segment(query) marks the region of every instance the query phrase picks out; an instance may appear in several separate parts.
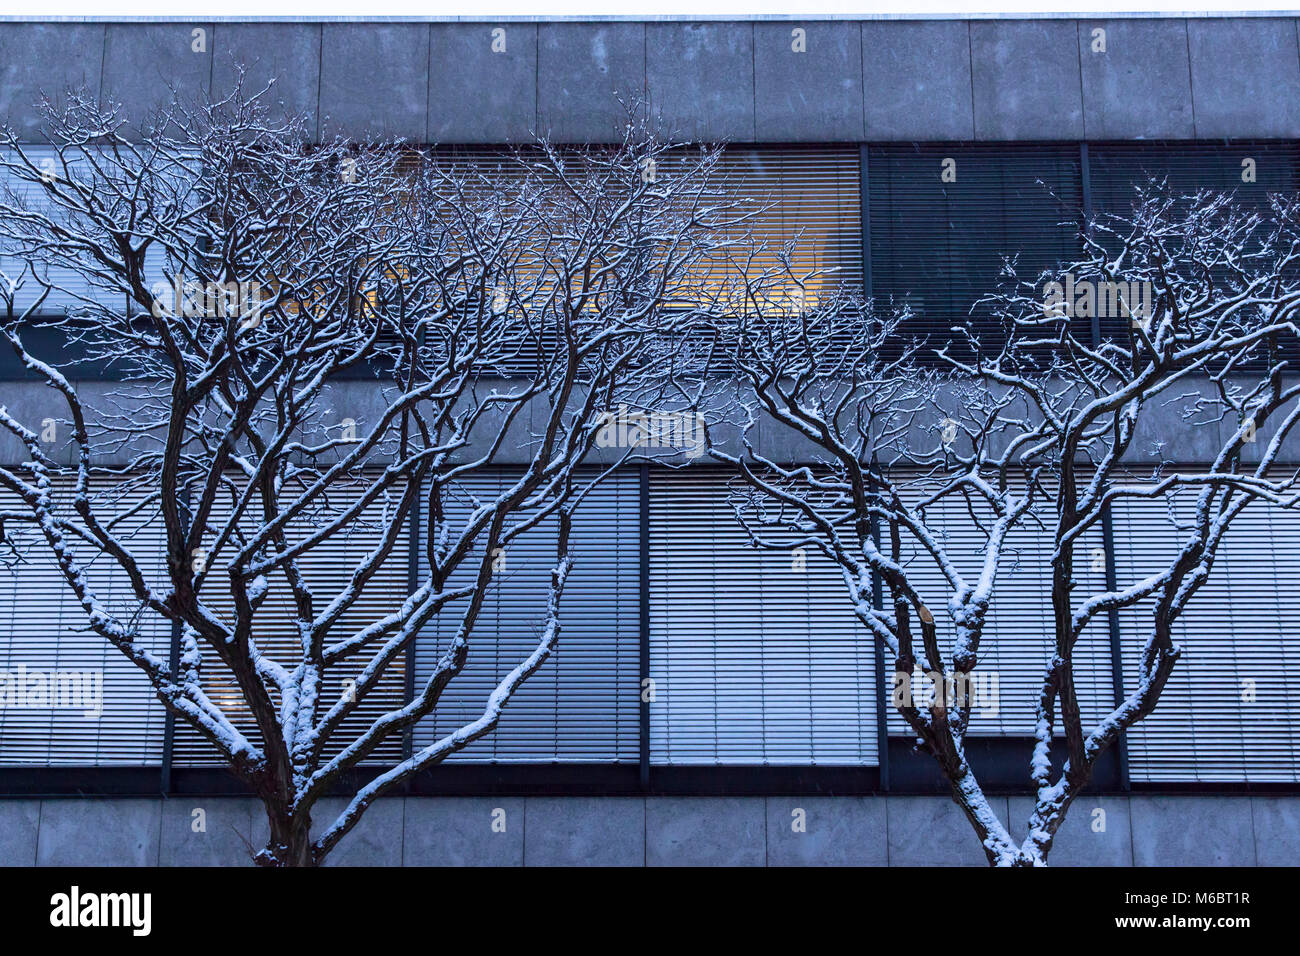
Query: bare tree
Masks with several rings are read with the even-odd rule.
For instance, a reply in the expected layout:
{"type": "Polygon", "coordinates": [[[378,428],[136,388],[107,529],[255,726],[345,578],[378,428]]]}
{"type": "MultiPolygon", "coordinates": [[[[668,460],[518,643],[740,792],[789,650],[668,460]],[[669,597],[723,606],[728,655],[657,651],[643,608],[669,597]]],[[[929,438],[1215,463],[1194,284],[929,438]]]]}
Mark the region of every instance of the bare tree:
{"type": "MultiPolygon", "coordinates": [[[[851,295],[772,297],[770,286],[753,286],[745,307],[706,357],[734,371],[738,386],[700,378],[693,400],[710,408],[709,454],[737,470],[731,504],[754,543],[765,548],[817,547],[841,570],[855,615],[892,661],[892,704],[937,764],[993,865],[1043,865],[1070,804],[1088,784],[1100,757],[1155,707],[1180,654],[1172,629],[1211,574],[1231,523],[1248,507],[1297,505],[1296,474],[1280,469],[1280,453],[1300,414],[1296,315],[1300,305],[1297,206],[1278,198],[1267,213],[1244,212],[1223,194],[1178,199],[1155,187],[1141,193],[1130,215],[1099,220],[1083,238],[1084,256],[1055,273],[1020,282],[1009,262],[1006,284],[976,308],[977,317],[928,349],[910,335],[915,317],[904,308],[882,316],[851,295]],[[1035,744],[1028,773],[1036,794],[1024,841],[1017,841],[989,803],[965,752],[989,613],[997,606],[1010,568],[1031,558],[1016,544],[1028,535],[1043,543],[1052,617],[1043,632],[1045,670],[1033,705],[1035,744]],[[1090,589],[1080,569],[1112,506],[1143,499],[1165,501],[1177,555],[1148,576],[1090,589]],[[1136,672],[1127,676],[1125,698],[1087,719],[1076,688],[1078,645],[1086,627],[1121,609],[1137,609],[1150,621],[1136,672]],[[1204,468],[1179,469],[1172,460],[1200,430],[1217,450],[1204,468]],[[916,670],[929,675],[926,692],[914,694],[916,670]],[[978,541],[973,562],[959,542],[978,541]]],[[[788,286],[803,288],[812,277],[785,275],[788,286]]]]}
{"type": "Polygon", "coordinates": [[[40,426],[0,407],[0,423],[24,448],[25,460],[0,467],[1,524],[11,542],[35,540],[52,555],[94,630],[140,669],[168,711],[203,737],[265,804],[270,838],[255,860],[269,866],[318,865],[378,796],[494,730],[512,696],[558,645],[564,584],[572,566],[571,515],[598,478],[583,469],[606,409],[641,400],[673,344],[672,329],[709,311],[721,288],[700,278],[727,247],[731,205],[712,180],[718,151],[678,152],[632,125],[618,146],[560,153],[545,143],[502,155],[494,167],[396,145],[311,144],[298,120],[271,120],[255,94],[169,111],[140,138],[130,137],[117,111],[74,92],[62,108],[47,107],[52,154],[36,155],[6,132],[0,166],[19,187],[0,199],[0,236],[23,273],[4,278],[2,337],[27,370],[49,388],[72,448],[66,455],[41,440],[40,426]],[[495,686],[478,716],[425,747],[411,748],[411,733],[466,665],[495,557],[544,521],[557,528],[558,546],[534,645],[495,686]],[[400,669],[421,630],[437,619],[451,633],[428,680],[409,698],[368,717],[360,710],[400,669]],[[417,579],[382,613],[367,613],[362,598],[405,551],[411,521],[418,520],[423,559],[417,579]],[[361,784],[337,818],[312,833],[312,808],[368,757],[404,741],[407,755],[361,784]],[[331,591],[312,584],[311,562],[335,540],[364,525],[368,544],[331,591]],[[166,572],[156,577],[123,529],[143,515],[165,526],[166,572]],[[131,584],[125,608],[100,599],[85,569],[107,562],[131,584]],[[179,644],[168,660],[141,640],[139,622],[152,615],[178,627],[179,644]],[[116,370],[121,384],[91,394],[69,365],[77,358],[116,370]],[[519,464],[495,495],[473,497],[473,478],[494,470],[508,451],[519,464]],[[295,635],[291,652],[271,651],[262,638],[277,614],[295,635]],[[63,352],[42,357],[25,343],[39,327],[55,330],[63,352]],[[235,702],[210,694],[213,672],[229,676],[235,702]],[[672,153],[672,176],[653,174],[672,153]]]}

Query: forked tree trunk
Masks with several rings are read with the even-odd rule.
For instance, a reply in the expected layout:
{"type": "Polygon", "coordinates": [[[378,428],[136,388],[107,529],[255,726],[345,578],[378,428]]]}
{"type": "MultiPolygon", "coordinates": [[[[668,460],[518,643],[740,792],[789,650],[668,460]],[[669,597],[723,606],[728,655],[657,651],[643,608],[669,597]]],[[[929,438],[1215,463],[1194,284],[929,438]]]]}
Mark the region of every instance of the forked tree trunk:
{"type": "Polygon", "coordinates": [[[275,867],[311,867],[319,865],[312,852],[311,825],[310,813],[290,814],[285,808],[267,807],[267,814],[270,830],[266,846],[256,854],[255,860],[260,866],[275,867]]]}

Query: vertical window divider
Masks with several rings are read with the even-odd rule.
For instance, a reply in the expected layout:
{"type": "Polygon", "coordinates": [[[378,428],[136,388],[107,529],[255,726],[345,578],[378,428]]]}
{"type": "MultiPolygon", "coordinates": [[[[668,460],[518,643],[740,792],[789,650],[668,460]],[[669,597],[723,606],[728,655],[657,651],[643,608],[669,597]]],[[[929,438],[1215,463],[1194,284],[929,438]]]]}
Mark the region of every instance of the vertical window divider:
{"type": "MultiPolygon", "coordinates": [[[[888,723],[889,686],[886,677],[886,665],[883,647],[875,636],[871,635],[876,682],[876,708],[877,762],[879,789],[887,793],[890,789],[888,723]]],[[[863,289],[864,297],[869,300],[873,294],[870,215],[869,145],[863,142],[860,146],[860,181],[859,185],[863,289]]],[[[883,587],[878,571],[871,569],[873,608],[880,610],[883,604],[883,587]]],[[[874,544],[879,548],[880,536],[878,520],[871,518],[871,534],[874,544]]],[[[873,460],[871,473],[874,478],[876,464],[873,460]]]]}
{"type": "MultiPolygon", "coordinates": [[[[878,773],[879,789],[887,793],[890,788],[890,774],[888,726],[888,708],[890,684],[887,678],[884,647],[874,633],[871,637],[877,681],[877,719],[876,723],[878,758],[878,773]]],[[[873,568],[871,572],[872,599],[873,609],[883,610],[883,582],[879,573],[873,568]]],[[[878,550],[881,542],[879,519],[873,515],[870,520],[870,532],[874,544],[878,550]]],[[[874,490],[877,465],[873,458],[869,489],[874,490]]]]}
{"type": "Polygon", "coordinates": [[[639,466],[639,678],[637,690],[639,704],[639,783],[642,792],[649,791],[650,763],[650,711],[645,689],[650,675],[650,514],[649,464],[643,461],[639,466]]]}
{"type": "MultiPolygon", "coordinates": [[[[1118,707],[1124,700],[1124,692],[1121,627],[1118,608],[1110,607],[1107,612],[1111,672],[1114,704],[1118,707]]],[[[1108,591],[1117,591],[1117,578],[1112,509],[1107,503],[1102,510],[1102,532],[1105,561],[1105,585],[1108,591]]],[[[1080,143],[1080,166],[1083,225],[1084,235],[1091,235],[1093,213],[1089,146],[1086,141],[1080,143]]],[[[1131,789],[1126,736],[1121,733],[1114,744],[1120,788],[1126,792],[1131,789]]],[[[1094,348],[1101,344],[1100,317],[1095,314],[1091,318],[1091,336],[1094,348]]]]}
{"type": "MultiPolygon", "coordinates": [[[[417,590],[419,582],[419,561],[421,541],[423,490],[421,486],[414,497],[409,517],[407,565],[407,591],[408,597],[417,590]]],[[[404,703],[409,706],[414,700],[416,687],[415,672],[417,664],[418,632],[410,637],[404,656],[403,693],[404,703]]],[[[407,761],[413,756],[415,723],[403,730],[401,757],[407,761]]],[[[404,793],[411,794],[414,782],[413,777],[408,776],[403,786],[404,793]]],[[[422,349],[424,342],[424,333],[421,329],[417,334],[417,350],[422,349]]],[[[418,350],[417,355],[412,357],[413,363],[418,367],[418,350]]]]}
{"type": "MultiPolygon", "coordinates": [[[[164,723],[164,734],[160,772],[160,791],[165,797],[173,792],[172,772],[174,759],[176,720],[174,712],[169,708],[165,710],[164,723]]],[[[182,624],[174,619],[170,624],[169,669],[174,678],[179,668],[182,624]]],[[[188,531],[191,519],[189,489],[188,484],[179,506],[183,530],[188,531]]]]}

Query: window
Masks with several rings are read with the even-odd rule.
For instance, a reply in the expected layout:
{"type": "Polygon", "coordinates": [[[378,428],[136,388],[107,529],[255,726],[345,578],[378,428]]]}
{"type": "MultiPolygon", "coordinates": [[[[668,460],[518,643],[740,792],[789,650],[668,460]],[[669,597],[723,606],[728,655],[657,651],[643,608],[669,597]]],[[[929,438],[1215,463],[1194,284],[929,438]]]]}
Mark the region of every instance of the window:
{"type": "Polygon", "coordinates": [[[856,619],[842,578],[824,557],[810,548],[803,554],[753,549],[727,502],[727,474],[713,468],[693,467],[686,470],[652,469],[650,488],[650,653],[656,699],[650,706],[652,764],[698,764],[877,765],[877,679],[872,638],[856,619]]]}
{"type": "MultiPolygon", "coordinates": [[[[89,629],[88,619],[53,558],[46,539],[27,524],[10,521],[5,532],[19,545],[16,552],[0,544],[0,749],[0,765],[155,765],[161,762],[166,714],[145,675],[107,640],[89,629]]],[[[91,493],[104,499],[95,509],[100,516],[115,513],[123,518],[114,530],[135,555],[150,586],[162,587],[165,580],[165,540],[156,504],[147,505],[141,493],[96,482],[91,493]],[[115,508],[106,507],[111,495],[115,508]]],[[[74,554],[84,563],[89,588],[119,620],[131,621],[140,607],[126,573],[106,555],[74,547],[74,554]]],[[[141,641],[152,653],[167,660],[171,626],[147,609],[136,620],[141,641]]],[[[58,481],[53,494],[61,509],[71,511],[72,481],[58,481]]],[[[0,489],[0,511],[24,512],[26,507],[10,492],[0,489]]]]}
{"type": "MultiPolygon", "coordinates": [[[[23,275],[24,282],[15,299],[15,308],[20,311],[35,301],[41,293],[40,279],[55,286],[41,306],[40,315],[60,315],[90,303],[126,306],[126,295],[116,277],[96,279],[91,277],[105,274],[105,267],[88,254],[66,246],[63,256],[74,258],[84,266],[76,271],[65,264],[51,264],[49,253],[30,259],[17,254],[20,245],[12,238],[0,234],[0,270],[13,281],[23,275]]],[[[103,203],[109,181],[120,186],[133,160],[124,156],[118,161],[101,159],[99,172],[93,171],[89,159],[76,149],[69,148],[66,153],[69,169],[65,170],[56,150],[49,146],[24,146],[23,150],[38,170],[35,174],[59,177],[83,175],[98,192],[98,202],[103,203]]],[[[40,213],[78,233],[88,234],[85,217],[71,216],[53,202],[44,186],[9,169],[0,167],[0,203],[40,213]]],[[[165,282],[164,263],[168,256],[155,241],[145,255],[146,288],[157,282],[165,282]]],[[[18,163],[20,158],[14,151],[2,151],[0,161],[18,163]]],[[[178,177],[173,198],[187,194],[186,182],[178,177]]],[[[122,208],[110,207],[111,214],[124,224],[127,219],[122,208]]],[[[107,242],[106,238],[91,231],[91,242],[107,242]]],[[[37,240],[45,239],[44,233],[35,233],[37,240]]]]}
{"type": "Polygon", "coordinates": [[[1126,214],[1130,212],[1139,187],[1163,181],[1174,195],[1187,195],[1201,189],[1228,190],[1239,203],[1256,208],[1266,208],[1268,194],[1295,191],[1300,167],[1300,147],[1293,143],[1243,142],[1231,143],[1125,143],[1092,145],[1089,150],[1089,160],[1092,206],[1096,213],[1126,214]]]}
{"type": "MultiPolygon", "coordinates": [[[[314,613],[320,613],[346,586],[355,567],[380,543],[385,500],[382,495],[355,520],[298,557],[297,565],[314,597],[314,613]]],[[[327,641],[338,641],[398,608],[407,591],[407,536],[404,532],[375,576],[330,631],[327,641]]],[[[282,571],[271,572],[271,592],[253,616],[254,637],[260,650],[285,667],[293,668],[302,658],[292,593],[282,571]]],[[[390,663],[378,686],[366,696],[336,730],[326,754],[333,754],[361,733],[380,715],[401,706],[405,692],[404,661],[400,658],[390,663]]],[[[232,674],[210,649],[203,644],[205,692],[253,742],[261,739],[232,674]]],[[[331,489],[327,501],[318,499],[303,517],[290,524],[289,542],[318,532],[361,498],[365,485],[340,482],[331,489]]],[[[233,601],[221,565],[237,547],[232,543],[219,555],[211,556],[212,569],[199,596],[220,616],[233,625],[233,601]]],[[[174,759],[178,766],[197,766],[221,763],[218,753],[186,722],[177,720],[174,759]]],[[[329,669],[321,693],[322,711],[338,701],[371,658],[373,649],[329,669]]],[[[392,764],[400,754],[401,739],[389,739],[368,756],[368,762],[392,764]]],[[[231,507],[229,494],[219,495],[208,525],[215,527],[229,519],[231,507]]],[[[215,532],[204,536],[205,547],[212,547],[215,532]]],[[[257,526],[250,520],[244,526],[251,530],[257,526]]]]}
{"type": "Polygon", "coordinates": [[[823,274],[807,285],[804,304],[811,307],[820,293],[839,286],[861,290],[863,277],[860,193],[861,178],[859,152],[856,146],[819,145],[760,148],[727,148],[720,167],[722,181],[759,212],[748,227],[768,252],[754,264],[757,270],[777,266],[776,254],[786,243],[794,243],[791,269],[797,277],[818,271],[823,274]]]}
{"type": "MultiPolygon", "coordinates": [[[[1233,521],[1210,575],[1175,626],[1174,641],[1184,648],[1153,713],[1128,732],[1130,776],[1136,782],[1300,782],[1300,691],[1297,686],[1300,652],[1293,637],[1300,628],[1300,516],[1257,503],[1250,505],[1233,521]]],[[[1118,583],[1123,587],[1166,565],[1176,553],[1180,538],[1172,530],[1164,500],[1121,500],[1113,510],[1118,583]]],[[[1151,602],[1121,612],[1125,688],[1132,691],[1138,661],[1149,632],[1151,602]]],[[[1180,495],[1178,517],[1190,517],[1195,498],[1180,495]]]]}
{"type": "MultiPolygon", "coordinates": [[[[1130,216],[1140,188],[1164,188],[1175,197],[1188,198],[1202,189],[1229,192],[1235,204],[1247,211],[1270,215],[1270,198],[1278,193],[1295,194],[1300,166],[1300,147],[1293,143],[1242,142],[1220,143],[1138,143],[1100,144],[1090,148],[1089,161],[1092,207],[1095,215],[1104,222],[1107,215],[1130,216]]],[[[1220,289],[1235,287],[1236,281],[1227,270],[1215,266],[1210,275],[1220,289]]],[[[1103,320],[1103,335],[1125,335],[1122,319],[1103,320]]],[[[1101,242],[1116,253],[1120,252],[1116,241],[1102,235],[1101,242]]],[[[1177,207],[1187,209],[1186,201],[1177,207]]]]}
{"type": "MultiPolygon", "coordinates": [[[[586,499],[575,513],[571,541],[575,562],[562,599],[562,630],[557,650],[508,702],[498,728],[447,760],[458,762],[635,762],[639,759],[640,653],[639,474],[633,469],[615,473],[586,499]]],[[[435,711],[416,726],[413,745],[418,749],[478,718],[497,683],[535,648],[545,614],[551,572],[556,562],[556,525],[553,517],[520,536],[503,551],[472,635],[465,669],[447,686],[435,711]]],[[[426,685],[441,654],[459,626],[466,601],[452,603],[421,632],[414,663],[417,693],[426,685]]],[[[518,477],[516,472],[472,473],[446,505],[454,528],[473,505],[469,496],[496,496],[518,477]]],[[[471,581],[479,563],[474,555],[452,574],[449,587],[471,581]]],[[[424,549],[420,548],[421,574],[427,574],[424,549]]]]}
{"type": "MultiPolygon", "coordinates": [[[[1033,736],[1036,708],[1047,665],[1055,651],[1051,603],[1051,558],[1053,546],[1049,531],[1026,522],[1009,534],[999,567],[997,583],[978,654],[972,691],[974,698],[969,730],[971,736],[1033,736]]],[[[1083,722],[1086,729],[1111,710],[1113,699],[1108,623],[1104,616],[1094,620],[1081,636],[1074,650],[1074,677],[1083,722]]],[[[977,582],[984,561],[986,536],[975,524],[962,499],[950,495],[926,510],[927,526],[937,532],[950,560],[968,583],[977,582]]],[[[904,533],[903,558],[910,580],[934,615],[940,648],[952,647],[953,625],[946,609],[952,590],[928,553],[904,533]]],[[[1084,535],[1075,549],[1076,603],[1086,595],[1105,591],[1105,567],[1100,524],[1084,535]]],[[[889,711],[889,734],[908,737],[913,732],[892,706],[889,711]]],[[[976,509],[982,523],[990,516],[976,509]]],[[[1057,734],[1062,733],[1058,709],[1057,734]]]]}
{"type": "Polygon", "coordinates": [[[1077,145],[1022,146],[901,144],[874,146],[868,150],[868,164],[872,293],[879,307],[907,302],[916,314],[911,330],[934,348],[950,342],[952,327],[972,327],[991,348],[1003,340],[1003,330],[976,301],[999,288],[1006,259],[1015,259],[1018,281],[1035,281],[1043,269],[1054,268],[1080,254],[1081,188],[1077,145]]]}

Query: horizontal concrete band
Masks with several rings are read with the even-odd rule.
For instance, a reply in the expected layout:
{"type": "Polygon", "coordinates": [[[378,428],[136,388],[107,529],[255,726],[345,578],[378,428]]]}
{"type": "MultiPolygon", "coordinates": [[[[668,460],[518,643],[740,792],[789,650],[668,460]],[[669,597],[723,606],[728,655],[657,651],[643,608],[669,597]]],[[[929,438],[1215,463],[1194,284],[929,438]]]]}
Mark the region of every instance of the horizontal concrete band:
{"type": "MultiPolygon", "coordinates": [[[[1209,420],[1193,425],[1184,420],[1184,410],[1193,402],[1192,391],[1210,401],[1215,395],[1209,380],[1181,387],[1177,401],[1172,393],[1146,402],[1124,461],[1140,467],[1154,467],[1157,447],[1166,460],[1183,465],[1211,464],[1235,430],[1234,422],[1209,420]]],[[[353,418],[362,434],[367,426],[380,420],[390,398],[374,380],[337,380],[327,385],[321,407],[334,410],[335,420],[353,418]]],[[[68,417],[67,403],[52,389],[38,381],[7,381],[0,377],[0,402],[18,420],[38,431],[48,419],[62,421],[68,417]]],[[[497,465],[526,464],[534,453],[546,412],[540,400],[509,422],[507,439],[493,455],[497,465]]],[[[748,437],[769,456],[778,461],[815,461],[818,450],[787,427],[761,415],[748,437]]],[[[102,466],[123,465],[162,436],[142,437],[133,442],[106,441],[92,430],[93,461],[102,466]]],[[[127,407],[119,383],[73,379],[84,407],[100,412],[112,407],[122,413],[127,407]]],[[[705,407],[700,413],[710,425],[711,439],[728,452],[743,453],[742,428],[705,407]]],[[[502,412],[484,417],[463,453],[466,458],[484,453],[495,438],[497,427],[507,427],[502,412]]],[[[1257,464],[1277,432],[1279,416],[1274,415],[1259,428],[1255,442],[1243,446],[1243,462],[1257,464]]],[[[27,450],[13,433],[0,432],[0,464],[12,466],[28,461],[27,450]]],[[[709,458],[691,456],[675,448],[645,448],[646,456],[676,464],[709,464],[709,458]]],[[[1300,430],[1293,429],[1281,444],[1276,461],[1288,465],[1300,464],[1300,430]]],[[[70,466],[76,465],[78,450],[73,442],[61,440],[46,451],[54,461],[70,466]]],[[[593,464],[614,464],[629,454],[626,447],[593,449],[588,461],[593,464]]],[[[918,418],[912,429],[918,448],[933,440],[931,420],[918,418]]],[[[305,438],[323,438],[317,430],[326,419],[315,420],[305,438]]],[[[388,461],[378,453],[371,464],[388,461]]]]}
{"type": "Polygon", "coordinates": [[[0,113],[27,141],[43,141],[37,100],[82,84],[122,104],[132,122],[175,95],[201,99],[230,89],[240,65],[256,87],[275,78],[275,102],[308,116],[317,137],[400,137],[425,143],[517,143],[542,132],[561,142],[606,141],[616,137],[626,117],[619,100],[642,99],[669,130],[687,138],[744,142],[1281,138],[1300,137],[1300,43],[1294,18],[793,21],[378,23],[350,22],[0,22],[0,113]]]}
{"type": "MultiPolygon", "coordinates": [[[[942,797],[880,796],[872,797],[692,797],[670,798],[594,797],[406,797],[378,801],[329,859],[334,865],[627,865],[984,865],[984,857],[972,830],[953,803],[942,797]]],[[[38,800],[0,800],[0,865],[246,865],[267,831],[258,803],[245,798],[61,798],[38,800]]],[[[1210,865],[1217,866],[1291,865],[1300,851],[1300,796],[1133,795],[1080,797],[1073,806],[1050,858],[1055,865],[1148,866],[1210,865]]],[[[1031,808],[1029,797],[993,797],[992,806],[1021,838],[1031,808]]],[[[345,804],[329,799],[316,817],[324,823],[345,804]]]]}

